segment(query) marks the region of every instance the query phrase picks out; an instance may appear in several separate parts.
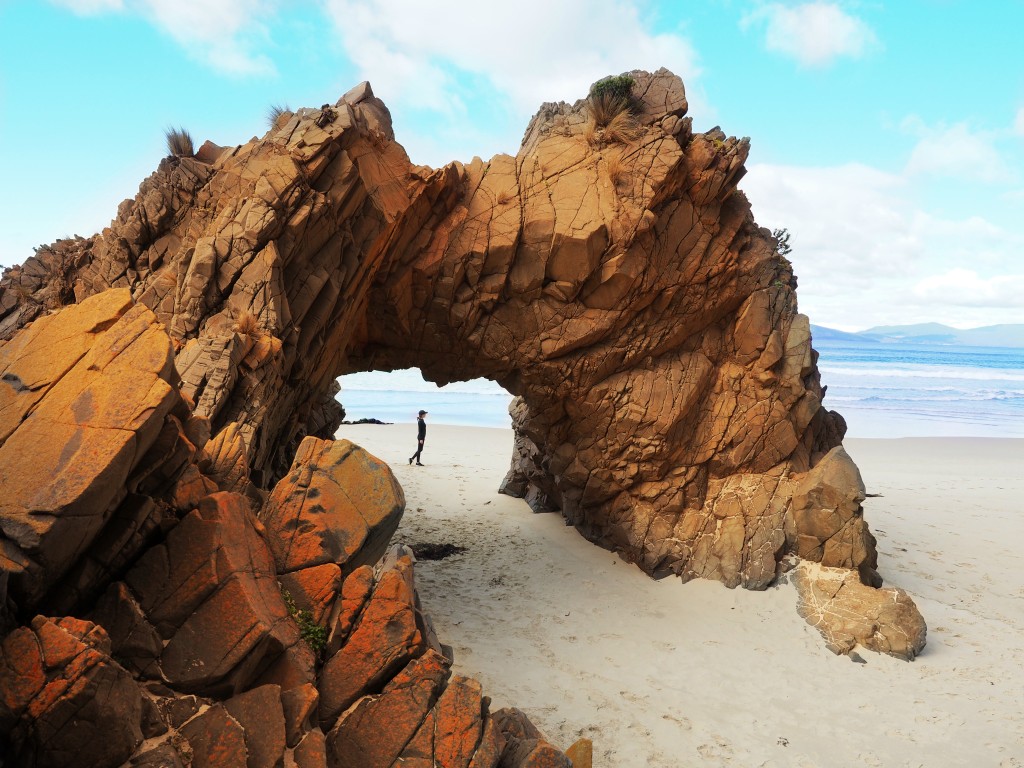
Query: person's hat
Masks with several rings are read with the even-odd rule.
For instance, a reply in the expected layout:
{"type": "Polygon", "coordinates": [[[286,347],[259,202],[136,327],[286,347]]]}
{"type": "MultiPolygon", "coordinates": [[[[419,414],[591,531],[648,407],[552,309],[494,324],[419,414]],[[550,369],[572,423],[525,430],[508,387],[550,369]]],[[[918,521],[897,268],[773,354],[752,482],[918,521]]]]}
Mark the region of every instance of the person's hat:
{"type": "Polygon", "coordinates": [[[426,415],[429,413],[425,410],[420,410],[419,413],[420,416],[425,415],[426,415]]]}

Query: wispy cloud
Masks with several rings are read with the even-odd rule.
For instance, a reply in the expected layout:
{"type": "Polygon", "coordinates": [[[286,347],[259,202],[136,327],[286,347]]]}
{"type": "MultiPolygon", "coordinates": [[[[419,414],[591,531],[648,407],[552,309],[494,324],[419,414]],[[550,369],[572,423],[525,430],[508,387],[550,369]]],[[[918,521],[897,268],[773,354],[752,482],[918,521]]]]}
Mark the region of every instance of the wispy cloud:
{"type": "Polygon", "coordinates": [[[1021,107],[1016,114],[1014,124],[1014,132],[1020,136],[1024,136],[1024,107],[1021,107]]]}
{"type": "Polygon", "coordinates": [[[1024,238],[976,214],[961,218],[931,214],[916,198],[917,184],[909,175],[888,173],[860,164],[825,167],[752,164],[741,185],[751,201],[756,218],[762,226],[787,228],[792,232],[793,263],[800,282],[801,309],[821,324],[858,329],[874,324],[937,320],[965,325],[993,323],[991,308],[1003,308],[1004,322],[1024,322],[1024,299],[1014,299],[1014,290],[1024,297],[1024,288],[1017,276],[1024,238]],[[964,278],[962,292],[954,290],[958,275],[964,278]],[[957,272],[971,264],[973,277],[957,272]]]}
{"type": "Polygon", "coordinates": [[[765,34],[764,43],[767,50],[790,56],[805,66],[814,67],[826,66],[840,56],[859,58],[879,42],[871,27],[859,18],[846,12],[836,3],[818,1],[789,6],[778,3],[765,3],[741,18],[741,27],[746,28],[763,25],[765,34]]]}
{"type": "Polygon", "coordinates": [[[377,90],[425,102],[439,89],[451,90],[451,81],[443,73],[451,69],[483,77],[518,108],[532,111],[544,100],[562,99],[575,93],[585,95],[588,85],[599,77],[638,67],[668,67],[685,78],[697,74],[696,54],[689,42],[674,34],[653,34],[642,23],[634,4],[620,0],[524,0],[518,3],[468,3],[456,0],[422,3],[399,0],[326,0],[326,6],[351,57],[364,72],[373,74],[377,90]],[[427,98],[415,96],[426,85],[427,98]],[[410,78],[420,66],[424,74],[410,78]]]}
{"type": "Polygon", "coordinates": [[[814,283],[816,292],[847,292],[851,285],[866,288],[880,275],[904,275],[912,272],[911,265],[925,253],[920,223],[913,208],[906,202],[906,182],[902,177],[859,164],[825,167],[808,167],[752,164],[741,186],[751,199],[758,222],[764,226],[790,228],[799,276],[814,283]]]}
{"type": "Polygon", "coordinates": [[[278,3],[274,0],[51,0],[56,4],[81,15],[93,15],[111,12],[126,12],[141,15],[167,34],[192,56],[208,64],[215,70],[232,75],[266,75],[275,72],[274,64],[261,50],[269,39],[268,23],[275,14],[278,3]]]}
{"type": "Polygon", "coordinates": [[[68,9],[79,15],[91,15],[107,11],[115,11],[122,10],[124,5],[123,0],[51,0],[54,4],[68,9]]]}
{"type": "MultiPolygon", "coordinates": [[[[474,112],[488,111],[503,114],[519,136],[527,120],[544,101],[571,100],[585,96],[590,84],[601,77],[637,68],[656,69],[664,65],[681,76],[690,88],[699,72],[696,53],[690,43],[679,35],[653,33],[639,16],[635,4],[621,0],[524,0],[518,3],[468,3],[456,0],[422,3],[399,0],[325,0],[326,7],[348,56],[392,109],[418,109],[445,117],[454,131],[472,100],[474,112]]],[[[515,152],[517,139],[506,136],[503,150],[515,152]]],[[[435,142],[435,151],[444,152],[443,142],[435,142]]],[[[453,156],[434,158],[438,163],[453,156]]]]}
{"type": "MultiPolygon", "coordinates": [[[[680,34],[655,32],[631,0],[523,0],[518,3],[474,3],[463,0],[317,0],[327,22],[336,32],[337,46],[353,64],[359,77],[369,80],[394,113],[397,128],[414,125],[418,132],[401,132],[415,161],[439,164],[474,153],[514,152],[527,120],[543,102],[583,98],[592,81],[635,68],[669,68],[685,80],[692,111],[704,120],[714,120],[697,83],[699,68],[694,46],[680,34]]],[[[274,18],[289,7],[281,0],[50,0],[81,14],[132,13],[147,19],[194,57],[219,72],[234,75],[268,75],[276,70],[270,52],[274,18]]]]}
{"type": "Polygon", "coordinates": [[[924,174],[936,176],[946,176],[985,182],[1002,182],[1012,180],[1013,176],[997,147],[998,132],[973,130],[967,123],[961,122],[951,125],[926,126],[919,118],[911,117],[903,121],[903,128],[919,138],[907,161],[906,172],[912,175],[924,174]]]}

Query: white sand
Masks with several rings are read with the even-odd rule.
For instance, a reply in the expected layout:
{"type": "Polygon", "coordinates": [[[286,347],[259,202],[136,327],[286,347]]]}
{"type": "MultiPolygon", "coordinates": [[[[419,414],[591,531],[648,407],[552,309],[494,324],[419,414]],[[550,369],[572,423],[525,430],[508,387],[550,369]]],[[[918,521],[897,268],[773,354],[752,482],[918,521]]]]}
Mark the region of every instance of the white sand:
{"type": "Polygon", "coordinates": [[[516,705],[564,749],[581,735],[594,739],[596,767],[673,767],[697,765],[780,766],[1024,766],[1024,573],[1020,551],[1024,544],[1024,440],[947,439],[847,440],[847,448],[862,469],[869,492],[884,494],[866,501],[866,515],[879,541],[880,571],[888,584],[904,587],[913,595],[929,625],[928,647],[912,664],[860,649],[864,664],[828,652],[816,631],[796,615],[794,587],[786,583],[762,593],[727,589],[715,582],[654,581],[613,555],[587,542],[555,514],[534,515],[523,502],[496,493],[511,456],[512,431],[430,425],[422,467],[406,465],[416,439],[414,424],[387,426],[345,426],[338,432],[390,463],[406,492],[407,511],[398,536],[403,541],[451,542],[468,548],[464,555],[416,565],[420,595],[443,641],[455,647],[455,671],[478,678],[497,706],[516,705]]]}

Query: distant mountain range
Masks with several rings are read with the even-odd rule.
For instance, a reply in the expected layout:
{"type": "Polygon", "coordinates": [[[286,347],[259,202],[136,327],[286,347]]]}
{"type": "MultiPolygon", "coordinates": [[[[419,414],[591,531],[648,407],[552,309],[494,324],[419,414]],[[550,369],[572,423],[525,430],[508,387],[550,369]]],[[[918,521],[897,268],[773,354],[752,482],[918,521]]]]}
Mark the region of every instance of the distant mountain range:
{"type": "Polygon", "coordinates": [[[862,331],[851,333],[816,325],[811,326],[813,338],[818,341],[855,341],[862,342],[980,346],[1024,347],[1024,324],[1003,324],[967,329],[958,329],[938,323],[922,323],[909,325],[878,326],[862,331]]]}

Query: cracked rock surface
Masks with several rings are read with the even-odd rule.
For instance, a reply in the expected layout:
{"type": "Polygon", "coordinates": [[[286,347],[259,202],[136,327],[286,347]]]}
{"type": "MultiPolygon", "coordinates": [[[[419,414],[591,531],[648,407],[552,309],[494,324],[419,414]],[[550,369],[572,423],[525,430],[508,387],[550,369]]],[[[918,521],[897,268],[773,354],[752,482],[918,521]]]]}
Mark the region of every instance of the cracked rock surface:
{"type": "Polygon", "coordinates": [[[919,655],[926,643],[927,627],[916,606],[904,590],[897,588],[874,589],[861,584],[854,573],[848,570],[828,568],[809,563],[801,563],[792,574],[799,594],[798,613],[822,634],[828,648],[838,654],[849,654],[857,645],[909,661],[919,655]]]}
{"type": "MultiPolygon", "coordinates": [[[[877,584],[874,543],[855,499],[834,506],[832,497],[855,495],[851,472],[815,471],[842,439],[846,423],[825,407],[807,318],[798,313],[792,270],[738,188],[751,143],[718,130],[693,133],[683,83],[669,71],[633,72],[634,126],[626,137],[606,131],[592,120],[587,102],[544,104],[528,126],[519,153],[431,169],[412,165],[394,136],[388,111],[365,82],[332,105],[282,114],[265,136],[234,148],[205,144],[195,157],[166,158],[104,232],[90,239],[60,240],[5,276],[0,297],[0,339],[62,301],[82,301],[111,287],[123,288],[169,329],[182,393],[215,436],[204,475],[267,490],[287,472],[304,436],[332,437],[344,412],[335,398],[339,374],[416,366],[437,383],[486,375],[517,396],[514,417],[518,443],[505,488],[540,509],[559,510],[585,537],[623,554],[649,573],[711,578],[756,589],[771,583],[778,560],[787,552],[859,572],[864,583],[877,584]],[[250,475],[240,476],[237,457],[244,452],[250,475]],[[814,489],[817,482],[840,482],[827,494],[814,489]]],[[[193,472],[180,486],[183,507],[203,493],[193,472]]]]}
{"type": "Polygon", "coordinates": [[[738,188],[750,143],[717,130],[693,133],[681,80],[661,70],[633,73],[634,126],[619,134],[592,121],[587,101],[541,105],[517,153],[432,169],[413,165],[393,134],[389,112],[365,82],[331,105],[282,113],[266,135],[234,148],[205,143],[194,157],[167,157],[100,235],[55,242],[0,277],[0,746],[28,766],[77,765],[455,765],[484,768],[570,764],[517,709],[493,714],[477,683],[457,676],[416,597],[411,552],[387,546],[406,502],[388,466],[334,434],[343,416],[336,379],[344,373],[416,366],[437,383],[486,375],[512,392],[516,447],[503,490],[561,514],[584,535],[656,575],[712,578],[734,587],[765,588],[788,553],[822,564],[822,575],[804,586],[806,616],[826,627],[833,647],[855,642],[909,658],[924,644],[923,622],[908,597],[879,591],[874,540],[862,516],[864,489],[857,469],[842,447],[844,420],[825,408],[808,319],[797,311],[794,275],[738,188]]]}
{"type": "Polygon", "coordinates": [[[387,466],[350,442],[305,438],[289,472],[268,494],[255,487],[236,423],[229,424],[211,440],[209,419],[195,414],[174,366],[171,340],[152,312],[121,289],[111,289],[52,314],[42,315],[0,347],[4,371],[0,401],[7,439],[0,445],[0,552],[0,756],[17,766],[183,766],[237,768],[392,766],[406,753],[430,765],[519,766],[477,683],[459,676],[448,683],[450,663],[417,599],[412,552],[399,545],[386,550],[404,509],[404,494],[387,466]]]}

